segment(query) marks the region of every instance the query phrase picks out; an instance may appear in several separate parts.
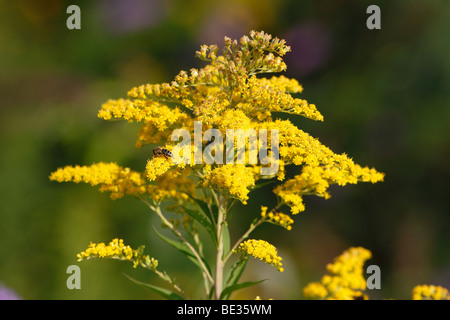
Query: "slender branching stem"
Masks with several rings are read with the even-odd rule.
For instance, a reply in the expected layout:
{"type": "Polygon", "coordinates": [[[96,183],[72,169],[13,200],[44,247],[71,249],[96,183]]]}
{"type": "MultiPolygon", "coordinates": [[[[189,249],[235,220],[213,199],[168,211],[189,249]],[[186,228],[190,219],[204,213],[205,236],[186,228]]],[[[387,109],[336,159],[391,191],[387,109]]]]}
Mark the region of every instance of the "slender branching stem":
{"type": "Polygon", "coordinates": [[[160,271],[155,268],[151,268],[146,265],[142,263],[141,265],[146,268],[150,269],[152,271],[159,277],[170,284],[178,293],[186,299],[190,299],[189,298],[185,292],[169,277],[163,272],[160,271]]]}
{"type": "Polygon", "coordinates": [[[253,230],[265,221],[263,218],[260,218],[259,220],[250,226],[250,227],[235,243],[228,253],[223,259],[224,263],[229,259],[233,252],[242,241],[248,237],[253,230]]]}
{"type": "Polygon", "coordinates": [[[154,206],[144,199],[140,198],[149,208],[157,214],[165,225],[184,243],[185,243],[199,263],[202,269],[202,273],[207,277],[211,284],[214,284],[214,280],[208,269],[197,251],[173,225],[166,217],[162,214],[160,206],[154,206]]]}

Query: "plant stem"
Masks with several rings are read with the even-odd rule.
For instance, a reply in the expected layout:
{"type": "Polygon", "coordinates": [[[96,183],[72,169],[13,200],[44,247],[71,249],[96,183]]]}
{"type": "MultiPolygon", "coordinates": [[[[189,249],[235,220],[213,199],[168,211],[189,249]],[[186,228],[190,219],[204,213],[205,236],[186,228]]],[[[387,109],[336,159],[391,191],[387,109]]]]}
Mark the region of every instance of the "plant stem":
{"type": "Polygon", "coordinates": [[[144,199],[140,198],[147,206],[157,214],[165,225],[171,229],[171,231],[185,243],[190,250],[198,261],[202,269],[202,273],[206,276],[211,283],[215,283],[212,277],[204,263],[202,259],[197,251],[184,237],[173,225],[170,221],[168,221],[162,213],[160,207],[158,206],[154,206],[152,205],[144,199]]]}
{"type": "Polygon", "coordinates": [[[217,238],[218,242],[216,256],[216,262],[215,277],[214,281],[215,285],[214,290],[214,298],[219,301],[222,290],[224,262],[223,255],[223,250],[224,246],[223,241],[223,226],[225,222],[226,201],[224,201],[224,197],[218,196],[220,197],[215,197],[217,202],[218,208],[217,229],[217,238]]]}
{"type": "Polygon", "coordinates": [[[247,238],[252,231],[262,223],[264,222],[264,221],[263,217],[256,222],[257,223],[252,224],[248,230],[241,236],[239,240],[236,241],[234,245],[230,250],[226,257],[222,260],[225,262],[229,259],[233,252],[242,241],[247,238]]]}
{"type": "Polygon", "coordinates": [[[164,273],[156,269],[152,269],[148,268],[153,271],[154,271],[156,275],[157,275],[162,279],[166,281],[179,293],[186,299],[189,300],[189,298],[183,290],[169,277],[164,273]]]}

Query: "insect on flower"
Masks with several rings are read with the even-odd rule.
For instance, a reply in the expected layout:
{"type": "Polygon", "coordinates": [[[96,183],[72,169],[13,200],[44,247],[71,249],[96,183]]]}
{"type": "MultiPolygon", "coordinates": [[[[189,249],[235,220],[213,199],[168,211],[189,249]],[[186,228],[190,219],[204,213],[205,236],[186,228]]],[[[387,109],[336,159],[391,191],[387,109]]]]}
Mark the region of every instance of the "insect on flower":
{"type": "Polygon", "coordinates": [[[160,147],[155,147],[157,148],[153,149],[153,155],[156,157],[162,156],[166,158],[166,159],[170,158],[174,157],[173,156],[172,152],[164,148],[160,147]]]}

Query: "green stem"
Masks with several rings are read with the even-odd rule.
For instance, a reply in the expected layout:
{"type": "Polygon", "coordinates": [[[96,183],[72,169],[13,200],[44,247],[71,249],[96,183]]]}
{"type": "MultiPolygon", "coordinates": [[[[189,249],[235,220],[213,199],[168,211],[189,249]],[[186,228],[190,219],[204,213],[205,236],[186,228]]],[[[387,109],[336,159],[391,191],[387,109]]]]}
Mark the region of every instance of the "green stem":
{"type": "Polygon", "coordinates": [[[151,205],[151,204],[142,198],[140,199],[153,211],[157,214],[165,225],[171,229],[173,233],[183,241],[187,246],[193,254],[198,261],[202,269],[202,272],[204,276],[206,276],[211,283],[214,283],[214,280],[209,272],[202,259],[197,251],[184,237],[173,225],[170,221],[168,221],[162,213],[160,207],[151,205]]]}
{"type": "Polygon", "coordinates": [[[247,238],[252,231],[262,223],[265,221],[264,218],[260,218],[256,223],[252,224],[248,230],[239,238],[233,246],[227,255],[223,260],[225,262],[229,259],[233,252],[242,241],[247,238]]]}
{"type": "Polygon", "coordinates": [[[186,299],[189,300],[189,298],[183,290],[166,274],[165,273],[160,271],[155,268],[150,268],[146,265],[144,264],[140,264],[144,267],[152,271],[159,277],[165,281],[166,281],[182,296],[186,299]]]}
{"type": "MultiPolygon", "coordinates": [[[[198,249],[200,256],[204,257],[203,252],[203,247],[200,239],[197,232],[193,235],[194,241],[198,249]]],[[[208,279],[204,272],[202,272],[203,281],[205,290],[206,296],[208,296],[210,291],[210,284],[208,279]]]]}
{"type": "Polygon", "coordinates": [[[214,299],[219,300],[222,291],[223,279],[223,271],[225,262],[223,258],[223,251],[224,247],[223,240],[223,226],[225,222],[225,218],[226,202],[224,201],[224,197],[214,195],[217,202],[218,208],[218,215],[216,228],[217,232],[217,236],[218,242],[216,256],[216,264],[215,275],[214,284],[215,282],[214,291],[214,299]]]}

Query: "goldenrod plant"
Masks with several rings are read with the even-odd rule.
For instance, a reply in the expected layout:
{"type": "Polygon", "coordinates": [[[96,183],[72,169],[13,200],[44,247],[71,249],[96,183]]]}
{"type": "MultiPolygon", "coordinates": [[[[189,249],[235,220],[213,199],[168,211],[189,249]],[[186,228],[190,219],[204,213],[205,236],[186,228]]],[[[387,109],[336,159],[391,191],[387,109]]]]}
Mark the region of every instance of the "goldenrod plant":
{"type": "MultiPolygon", "coordinates": [[[[263,223],[278,225],[287,230],[293,230],[293,216],[305,210],[303,199],[306,194],[329,198],[328,187],[334,183],[341,186],[363,182],[375,183],[383,180],[384,174],[372,168],[360,166],[345,154],[337,154],[289,121],[277,118],[277,114],[287,114],[294,118],[301,117],[323,122],[323,117],[314,104],[298,97],[304,88],[295,80],[282,76],[263,77],[263,74],[277,73],[287,70],[282,57],[291,50],[284,41],[263,32],[252,31],[238,41],[225,37],[223,49],[213,45],[204,45],[195,53],[198,58],[207,62],[204,68],[180,72],[171,83],[147,84],[130,89],[126,98],[106,101],[98,113],[98,117],[105,120],[122,120],[141,123],[137,136],[136,147],[150,146],[155,152],[149,152],[149,160],[137,171],[113,163],[101,162],[86,166],[66,166],[51,173],[50,180],[61,182],[83,182],[99,187],[101,192],[108,192],[112,200],[132,196],[142,201],[174,235],[169,237],[154,229],[158,236],[196,265],[203,279],[203,299],[230,299],[232,292],[261,282],[239,282],[250,256],[257,258],[283,272],[282,261],[275,246],[262,239],[250,239],[252,232],[263,223]],[[272,209],[262,203],[261,212],[252,212],[253,220],[246,232],[234,239],[230,238],[229,230],[233,228],[232,209],[237,202],[246,205],[252,191],[272,183],[277,202],[272,209]],[[214,254],[209,256],[204,248],[207,241],[213,244],[214,254]],[[289,165],[297,175],[288,179],[284,176],[289,165]],[[167,218],[169,210],[178,214],[179,219],[167,218]]],[[[148,269],[168,283],[167,288],[148,284],[144,285],[167,299],[189,299],[185,289],[166,272],[161,270],[156,259],[143,253],[143,247],[133,249],[124,245],[123,240],[115,239],[108,244],[92,243],[86,251],[78,254],[78,259],[109,258],[132,261],[134,267],[140,266],[148,269]]],[[[349,295],[332,289],[341,285],[344,278],[332,277],[319,285],[308,286],[305,292],[309,297],[326,298],[341,298],[349,295]]],[[[362,262],[370,256],[366,250],[355,249],[353,263],[357,263],[356,274],[362,262]]],[[[351,291],[363,289],[362,279],[350,274],[351,291]]],[[[423,290],[415,295],[424,295],[423,290]]]]}

